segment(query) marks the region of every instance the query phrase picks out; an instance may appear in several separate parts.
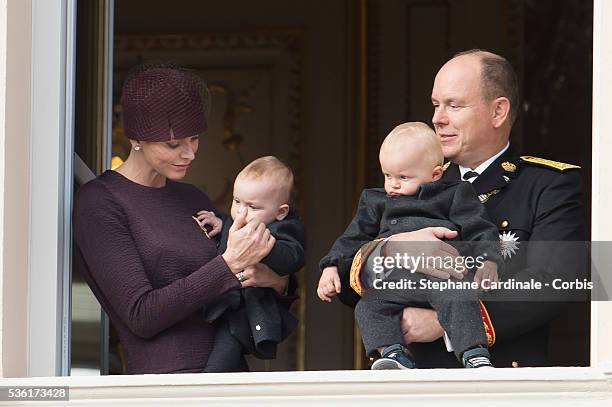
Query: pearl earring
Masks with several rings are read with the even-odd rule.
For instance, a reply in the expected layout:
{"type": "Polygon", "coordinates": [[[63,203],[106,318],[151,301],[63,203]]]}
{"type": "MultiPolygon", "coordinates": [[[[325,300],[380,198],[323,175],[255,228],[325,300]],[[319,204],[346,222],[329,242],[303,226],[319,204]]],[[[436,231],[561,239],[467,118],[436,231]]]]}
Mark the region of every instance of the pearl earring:
{"type": "Polygon", "coordinates": [[[137,145],[135,147],[134,145],[134,149],[135,151],[139,151],[141,150],[141,146],[137,145]]]}

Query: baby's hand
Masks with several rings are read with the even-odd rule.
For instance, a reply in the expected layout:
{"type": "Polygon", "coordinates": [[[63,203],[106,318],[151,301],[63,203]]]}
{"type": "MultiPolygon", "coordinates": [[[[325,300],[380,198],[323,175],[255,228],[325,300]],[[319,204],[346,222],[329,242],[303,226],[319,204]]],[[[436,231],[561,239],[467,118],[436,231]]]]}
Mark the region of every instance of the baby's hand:
{"type": "MultiPolygon", "coordinates": [[[[474,281],[478,284],[481,289],[482,287],[482,280],[489,280],[487,283],[488,288],[491,284],[491,283],[498,282],[497,264],[492,261],[485,261],[482,267],[478,268],[475,274],[474,281]]],[[[489,289],[484,289],[484,291],[489,291],[489,289]]]]}
{"type": "Polygon", "coordinates": [[[223,221],[215,215],[214,212],[202,210],[197,213],[197,219],[200,224],[200,226],[204,229],[208,224],[212,229],[206,233],[211,237],[215,237],[214,236],[221,232],[223,221]]]}
{"type": "Polygon", "coordinates": [[[331,302],[331,298],[341,292],[341,285],[337,267],[333,266],[329,266],[324,269],[320,278],[317,290],[318,297],[323,301],[327,302],[331,302]]]}

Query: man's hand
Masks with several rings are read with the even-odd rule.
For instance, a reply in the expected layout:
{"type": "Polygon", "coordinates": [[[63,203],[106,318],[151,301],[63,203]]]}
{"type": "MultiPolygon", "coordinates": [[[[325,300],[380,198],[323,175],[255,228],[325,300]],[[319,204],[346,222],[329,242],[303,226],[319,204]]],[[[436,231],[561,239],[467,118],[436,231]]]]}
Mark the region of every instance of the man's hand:
{"type": "Polygon", "coordinates": [[[341,292],[341,284],[339,276],[337,267],[333,266],[329,266],[324,269],[320,278],[317,290],[318,297],[325,302],[331,302],[331,298],[341,292]]]}
{"type": "Polygon", "coordinates": [[[491,286],[491,283],[495,283],[499,281],[497,270],[497,264],[492,261],[485,261],[482,267],[478,268],[475,274],[474,282],[478,283],[478,286],[485,291],[489,291],[489,288],[485,289],[482,286],[482,280],[488,280],[487,286],[491,286]]]}
{"type": "Polygon", "coordinates": [[[382,255],[392,257],[397,254],[404,255],[404,253],[412,257],[439,258],[444,261],[424,262],[434,264],[422,264],[425,266],[414,271],[441,279],[447,279],[451,277],[459,279],[463,279],[463,274],[451,267],[444,267],[447,265],[456,263],[447,261],[445,259],[458,257],[459,254],[455,248],[440,239],[451,239],[457,237],[457,232],[443,227],[428,227],[417,231],[400,233],[390,237],[382,250],[382,255]],[[388,243],[393,241],[393,245],[388,243]]]}
{"type": "Polygon", "coordinates": [[[414,342],[432,342],[442,337],[444,331],[438,320],[436,311],[431,309],[408,307],[403,309],[401,324],[401,328],[406,344],[414,342]]]}
{"type": "Polygon", "coordinates": [[[214,237],[216,235],[221,232],[222,226],[222,220],[213,213],[215,212],[202,210],[198,212],[196,218],[199,223],[201,228],[203,228],[207,225],[211,227],[211,230],[207,232],[210,237],[214,237]]]}

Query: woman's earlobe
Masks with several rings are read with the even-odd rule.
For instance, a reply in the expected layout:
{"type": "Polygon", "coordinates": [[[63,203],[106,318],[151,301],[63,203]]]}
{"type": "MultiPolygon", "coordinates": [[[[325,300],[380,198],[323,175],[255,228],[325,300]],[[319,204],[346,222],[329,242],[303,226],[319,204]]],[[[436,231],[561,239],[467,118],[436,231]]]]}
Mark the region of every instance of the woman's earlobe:
{"type": "Polygon", "coordinates": [[[135,151],[140,151],[142,148],[140,141],[136,140],[129,140],[132,147],[135,151]]]}

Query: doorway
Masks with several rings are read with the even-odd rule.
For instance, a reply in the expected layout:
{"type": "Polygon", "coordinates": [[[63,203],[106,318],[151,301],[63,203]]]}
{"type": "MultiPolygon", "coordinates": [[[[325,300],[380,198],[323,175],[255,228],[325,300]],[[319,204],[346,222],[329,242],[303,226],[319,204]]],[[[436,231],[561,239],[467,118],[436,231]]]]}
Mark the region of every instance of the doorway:
{"type": "MultiPolygon", "coordinates": [[[[233,178],[243,165],[259,155],[274,154],[290,163],[297,177],[297,207],[308,232],[306,267],[300,273],[300,301],[292,311],[300,318],[300,327],[284,344],[277,359],[266,363],[252,362],[252,370],[315,370],[364,368],[361,344],[355,335],[352,310],[338,303],[322,304],[315,295],[319,261],[350,220],[361,188],[382,185],[378,167],[378,149],[383,137],[395,124],[408,120],[431,121],[430,91],[435,73],[441,64],[456,52],[481,47],[506,56],[519,72],[522,98],[521,112],[511,140],[520,151],[583,166],[584,184],[590,186],[591,136],[592,3],[575,0],[565,2],[514,0],[495,1],[351,0],[285,2],[281,0],[206,2],[195,0],[116,0],[112,2],[98,1],[79,1],[78,39],[87,44],[77,51],[77,99],[82,101],[77,117],[76,149],[96,173],[110,165],[110,155],[124,159],[127,153],[121,132],[118,94],[128,67],[146,60],[171,60],[197,71],[209,84],[213,97],[211,128],[203,138],[198,164],[192,168],[187,181],[206,191],[220,209],[228,209],[233,178]],[[100,58],[101,36],[107,35],[112,26],[114,53],[112,92],[104,97],[104,70],[100,58]],[[100,18],[101,5],[114,3],[113,22],[100,18]],[[104,129],[109,114],[114,115],[112,127],[104,129]],[[112,153],[107,144],[112,132],[112,153]],[[569,100],[572,114],[566,114],[569,100]]],[[[562,323],[553,322],[550,349],[554,364],[585,366],[589,364],[589,306],[576,305],[562,323]]],[[[73,320],[73,365],[81,360],[92,367],[103,363],[95,353],[105,344],[97,339],[98,319],[83,333],[82,321],[73,320]]],[[[116,370],[120,373],[120,351],[114,350],[116,370]]],[[[590,194],[587,190],[584,207],[590,208],[590,194]]],[[[76,307],[83,300],[73,293],[76,307]]]]}

